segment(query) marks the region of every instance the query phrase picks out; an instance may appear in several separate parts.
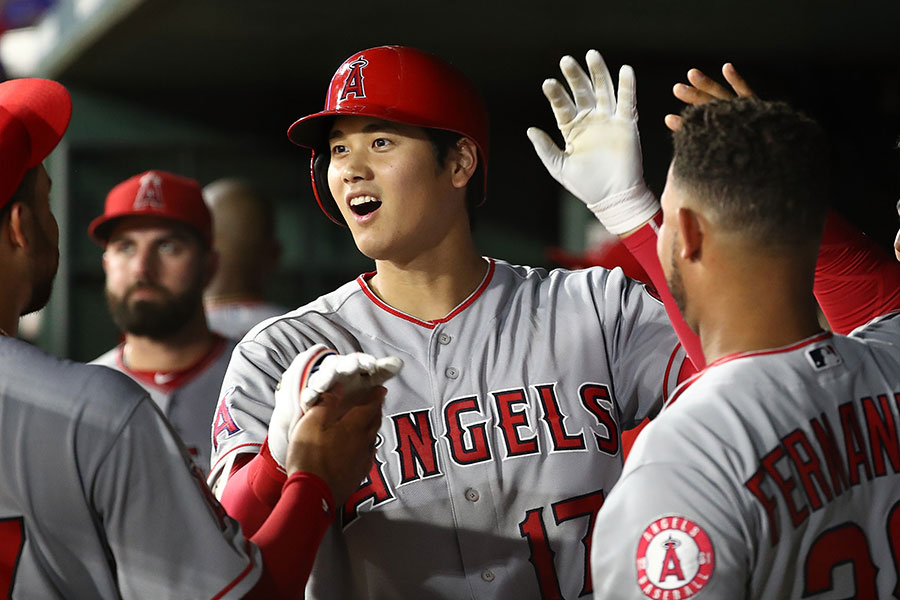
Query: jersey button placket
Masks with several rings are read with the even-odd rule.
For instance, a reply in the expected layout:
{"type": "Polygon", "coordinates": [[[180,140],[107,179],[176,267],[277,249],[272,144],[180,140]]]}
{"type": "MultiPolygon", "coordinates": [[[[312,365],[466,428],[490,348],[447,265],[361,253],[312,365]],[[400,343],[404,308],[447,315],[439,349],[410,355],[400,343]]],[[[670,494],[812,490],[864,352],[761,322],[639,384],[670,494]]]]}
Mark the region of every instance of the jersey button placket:
{"type": "Polygon", "coordinates": [[[468,488],[465,492],[465,496],[468,501],[473,502],[477,502],[480,498],[478,491],[472,488],[468,488]]]}
{"type": "Polygon", "coordinates": [[[490,583],[494,581],[496,576],[493,571],[489,569],[485,569],[481,574],[482,579],[486,582],[490,583]]]}
{"type": "Polygon", "coordinates": [[[449,367],[445,370],[445,374],[448,378],[453,379],[457,379],[459,376],[459,371],[457,368],[453,367],[449,367]]]}
{"type": "Polygon", "coordinates": [[[452,336],[449,334],[442,332],[438,335],[438,342],[442,345],[448,345],[452,340],[452,336]]]}

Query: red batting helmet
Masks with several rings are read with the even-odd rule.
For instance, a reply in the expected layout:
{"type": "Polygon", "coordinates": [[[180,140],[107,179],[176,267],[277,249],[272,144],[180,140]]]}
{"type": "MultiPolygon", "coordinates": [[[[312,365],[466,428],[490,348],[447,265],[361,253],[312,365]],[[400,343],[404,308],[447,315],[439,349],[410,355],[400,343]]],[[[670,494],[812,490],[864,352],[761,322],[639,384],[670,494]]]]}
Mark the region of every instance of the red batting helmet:
{"type": "Polygon", "coordinates": [[[486,185],[489,130],[487,111],[482,98],[472,83],[454,67],[433,55],[418,49],[401,46],[381,46],[359,52],[345,60],[333,77],[329,86],[323,111],[298,119],[288,130],[288,138],[296,144],[312,149],[311,174],[314,193],[321,208],[332,221],[343,225],[344,221],[336,207],[323,176],[317,177],[316,154],[326,149],[328,133],[334,116],[341,115],[369,116],[419,127],[450,131],[472,139],[477,146],[486,185]]]}

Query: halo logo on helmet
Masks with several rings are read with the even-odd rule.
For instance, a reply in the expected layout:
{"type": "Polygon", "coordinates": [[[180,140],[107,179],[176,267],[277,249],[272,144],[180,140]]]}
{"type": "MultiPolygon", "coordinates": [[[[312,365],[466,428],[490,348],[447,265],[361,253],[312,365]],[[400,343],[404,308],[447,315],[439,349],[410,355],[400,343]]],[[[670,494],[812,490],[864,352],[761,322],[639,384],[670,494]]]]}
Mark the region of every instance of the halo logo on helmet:
{"type": "Polygon", "coordinates": [[[351,94],[356,98],[366,98],[363,82],[364,76],[361,70],[369,64],[367,60],[362,55],[359,58],[348,65],[350,71],[345,81],[341,94],[340,99],[345,101],[351,94]]]}

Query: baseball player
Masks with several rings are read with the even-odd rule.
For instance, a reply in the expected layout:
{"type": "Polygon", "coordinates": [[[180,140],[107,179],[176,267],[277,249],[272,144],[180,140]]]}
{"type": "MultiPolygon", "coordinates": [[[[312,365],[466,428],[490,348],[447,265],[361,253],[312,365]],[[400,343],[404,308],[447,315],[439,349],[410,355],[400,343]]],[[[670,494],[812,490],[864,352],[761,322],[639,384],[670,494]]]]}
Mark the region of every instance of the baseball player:
{"type": "Polygon", "coordinates": [[[308,349],[321,345],[342,355],[359,351],[375,356],[395,354],[404,360],[403,372],[388,384],[390,396],[371,472],[344,505],[342,515],[326,536],[306,592],[306,598],[576,598],[592,592],[587,562],[593,518],[622,469],[620,433],[654,412],[685,361],[661,303],[619,270],[543,271],[480,256],[472,239],[469,218],[483,198],[489,148],[486,108],[469,82],[447,63],[414,48],[387,46],[357,52],[340,66],[329,87],[324,111],[299,119],[288,131],[292,141],[313,150],[313,187],[320,206],[332,220],[348,227],[360,251],[375,261],[375,270],[301,308],[258,326],[238,345],[228,369],[213,426],[213,466],[210,482],[226,507],[250,532],[278,491],[279,433],[270,398],[283,372],[316,364],[308,349]]]}
{"type": "MultiPolygon", "coordinates": [[[[591,562],[600,598],[727,597],[731,598],[888,597],[900,582],[894,557],[900,548],[897,526],[900,501],[900,410],[900,305],[846,337],[821,331],[809,298],[825,210],[827,171],[823,135],[811,121],[778,103],[739,98],[687,109],[675,138],[675,153],[663,197],[664,220],[659,243],[660,261],[689,321],[699,332],[709,367],[678,390],[678,401],[659,416],[639,438],[622,478],[599,514],[594,535],[612,535],[626,542],[616,553],[595,544],[591,562]]],[[[896,272],[900,267],[885,255],[881,262],[896,272]]]]}
{"type": "MultiPolygon", "coordinates": [[[[826,218],[823,140],[816,127],[783,106],[742,99],[734,107],[715,105],[690,113],[694,128],[677,149],[664,199],[666,225],[656,243],[669,286],[693,329],[700,332],[705,358],[716,361],[671,398],[679,401],[665,410],[639,439],[624,476],[600,512],[593,537],[631,538],[627,551],[594,543],[592,558],[596,597],[687,598],[710,587],[709,597],[808,597],[829,591],[833,566],[853,561],[856,581],[875,572],[860,547],[885,552],[894,542],[866,542],[865,535],[883,531],[900,489],[884,467],[894,454],[896,408],[889,405],[900,381],[897,359],[900,268],[833,215],[828,215],[825,239],[816,255],[826,218]],[[872,315],[884,314],[853,335],[877,341],[868,345],[820,331],[811,299],[813,272],[817,296],[838,328],[862,324],[872,315]],[[873,516],[855,525],[841,522],[861,513],[874,496],[880,499],[873,516]],[[830,525],[842,531],[863,529],[852,550],[840,551],[855,534],[824,535],[830,525]],[[804,567],[782,571],[807,549],[812,550],[804,567]],[[883,474],[885,478],[859,491],[851,487],[883,474]],[[844,431],[843,439],[834,439],[831,431],[844,431]]],[[[649,195],[640,179],[640,156],[632,91],[633,75],[628,67],[621,70],[618,108],[606,91],[608,73],[598,53],[589,52],[590,78],[568,57],[562,64],[576,101],[568,100],[555,81],[544,85],[567,143],[562,152],[537,131],[528,132],[550,172],[591,205],[590,189],[613,192],[620,209],[649,195]],[[607,177],[587,177],[592,160],[607,177]],[[630,185],[624,187],[608,176],[624,172],[630,185]]],[[[875,583],[872,576],[854,590],[843,570],[838,597],[876,597],[876,590],[893,589],[896,579],[875,583]]]]}
{"type": "Polygon", "coordinates": [[[169,420],[202,470],[208,472],[210,456],[209,422],[214,412],[219,390],[235,342],[210,331],[204,315],[203,291],[217,269],[217,256],[211,248],[212,232],[211,217],[196,181],[163,171],[152,170],[134,176],[116,185],[107,195],[104,213],[92,221],[89,227],[90,236],[104,248],[103,265],[106,276],[106,297],[113,320],[124,334],[122,342],[92,362],[123,371],[144,387],[169,420]]]}
{"type": "Polygon", "coordinates": [[[282,248],[275,237],[274,215],[271,204],[247,182],[230,177],[211,182],[203,188],[203,196],[212,215],[213,229],[213,246],[219,258],[219,266],[204,292],[204,306],[210,329],[225,337],[239,340],[256,324],[268,318],[286,313],[289,308],[265,301],[265,286],[279,260],[282,248]]]}
{"type": "MultiPolygon", "coordinates": [[[[307,392],[308,411],[286,438],[286,483],[269,519],[249,541],[213,498],[179,440],[149,396],[129,378],[109,369],[57,359],[14,337],[21,313],[40,309],[48,300],[58,263],[58,227],[49,205],[50,181],[41,163],[62,138],[71,114],[70,96],[59,83],[38,79],[20,79],[0,83],[0,232],[0,291],[0,538],[0,596],[7,598],[293,598],[310,570],[315,550],[339,503],[356,487],[372,461],[372,447],[380,420],[384,388],[358,391],[349,407],[326,394],[307,392]]],[[[332,377],[333,367],[323,364],[319,372],[332,377]]],[[[280,410],[291,412],[294,406],[280,402],[280,410]]]]}

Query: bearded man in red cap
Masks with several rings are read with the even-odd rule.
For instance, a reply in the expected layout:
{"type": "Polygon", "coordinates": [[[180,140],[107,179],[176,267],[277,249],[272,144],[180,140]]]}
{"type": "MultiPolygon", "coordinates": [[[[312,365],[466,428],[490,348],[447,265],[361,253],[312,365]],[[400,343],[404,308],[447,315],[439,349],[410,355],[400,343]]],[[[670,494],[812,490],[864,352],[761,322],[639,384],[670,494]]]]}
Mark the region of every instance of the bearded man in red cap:
{"type": "Polygon", "coordinates": [[[196,180],[157,170],[152,170],[134,176],[116,185],[107,195],[104,213],[90,224],[89,233],[94,240],[104,247],[103,266],[106,276],[106,295],[111,316],[124,335],[123,342],[93,361],[125,372],[146,389],[182,438],[200,468],[205,472],[209,467],[209,429],[219,389],[234,343],[212,332],[208,327],[203,308],[203,291],[217,269],[217,257],[211,246],[212,219],[196,180]]]}

